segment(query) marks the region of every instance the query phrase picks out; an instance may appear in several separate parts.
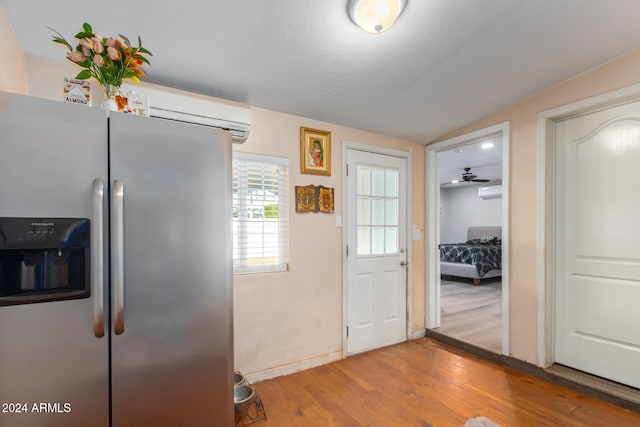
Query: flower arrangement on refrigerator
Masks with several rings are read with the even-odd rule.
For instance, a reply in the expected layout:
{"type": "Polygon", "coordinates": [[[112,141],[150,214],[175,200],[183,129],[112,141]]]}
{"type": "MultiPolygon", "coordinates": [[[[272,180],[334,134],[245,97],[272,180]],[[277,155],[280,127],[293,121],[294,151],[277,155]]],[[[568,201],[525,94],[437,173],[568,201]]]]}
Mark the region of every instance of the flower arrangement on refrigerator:
{"type": "Polygon", "coordinates": [[[84,69],[75,78],[79,80],[85,80],[93,77],[99,82],[108,98],[114,88],[119,88],[125,79],[130,79],[137,84],[146,72],[142,69],[143,64],[151,65],[147,56],[152,56],[151,52],[143,47],[140,36],[138,36],[138,43],[137,47],[132,47],[128,38],[119,33],[118,38],[102,36],[93,32],[91,25],[84,23],[80,32],[74,35],[78,42],[74,48],[58,31],[48,27],[57,34],[53,38],[53,42],[66,46],[68,50],[67,59],[84,69]]]}

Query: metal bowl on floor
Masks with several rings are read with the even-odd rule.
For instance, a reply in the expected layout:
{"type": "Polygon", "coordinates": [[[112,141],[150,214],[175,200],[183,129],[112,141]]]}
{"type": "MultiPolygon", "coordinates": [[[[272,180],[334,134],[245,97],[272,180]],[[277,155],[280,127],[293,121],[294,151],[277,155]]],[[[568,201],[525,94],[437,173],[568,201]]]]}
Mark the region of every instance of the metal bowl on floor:
{"type": "Polygon", "coordinates": [[[235,371],[234,374],[234,385],[243,385],[247,384],[247,382],[243,375],[238,371],[235,371]]]}
{"type": "Polygon", "coordinates": [[[244,412],[250,405],[254,397],[255,392],[252,386],[246,385],[234,385],[234,403],[236,411],[240,412],[244,412]]]}

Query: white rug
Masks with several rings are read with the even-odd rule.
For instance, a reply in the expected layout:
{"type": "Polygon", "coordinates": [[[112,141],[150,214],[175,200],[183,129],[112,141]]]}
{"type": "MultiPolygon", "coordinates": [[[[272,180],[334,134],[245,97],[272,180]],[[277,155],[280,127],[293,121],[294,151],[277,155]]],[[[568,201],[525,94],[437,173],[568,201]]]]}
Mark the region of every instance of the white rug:
{"type": "Polygon", "coordinates": [[[468,420],[467,421],[464,425],[464,427],[500,427],[499,425],[492,422],[492,421],[485,417],[476,417],[468,420]]]}

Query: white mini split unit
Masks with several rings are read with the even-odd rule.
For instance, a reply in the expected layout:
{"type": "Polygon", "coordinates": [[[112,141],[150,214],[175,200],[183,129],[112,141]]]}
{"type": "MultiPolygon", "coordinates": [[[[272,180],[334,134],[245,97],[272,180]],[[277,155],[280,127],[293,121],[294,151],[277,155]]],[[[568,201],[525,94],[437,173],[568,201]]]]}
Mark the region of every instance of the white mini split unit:
{"type": "Polygon", "coordinates": [[[478,196],[484,200],[502,198],[502,185],[496,185],[492,186],[482,186],[478,188],[478,196]]]}
{"type": "Polygon", "coordinates": [[[123,84],[122,89],[124,96],[130,91],[135,91],[139,96],[148,97],[150,116],[160,118],[209,126],[231,131],[233,142],[240,143],[245,142],[249,136],[251,125],[251,110],[249,105],[201,95],[194,93],[146,83],[140,83],[139,85],[123,84]]]}

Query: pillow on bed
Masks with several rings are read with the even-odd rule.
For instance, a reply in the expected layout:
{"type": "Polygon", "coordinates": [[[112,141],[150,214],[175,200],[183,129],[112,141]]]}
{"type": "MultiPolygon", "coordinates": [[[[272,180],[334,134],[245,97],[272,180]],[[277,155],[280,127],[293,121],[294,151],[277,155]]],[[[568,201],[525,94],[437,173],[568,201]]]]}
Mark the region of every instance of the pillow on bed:
{"type": "Polygon", "coordinates": [[[468,240],[464,243],[474,245],[497,245],[501,244],[501,239],[497,237],[491,236],[487,236],[477,239],[472,239],[468,240]]]}

